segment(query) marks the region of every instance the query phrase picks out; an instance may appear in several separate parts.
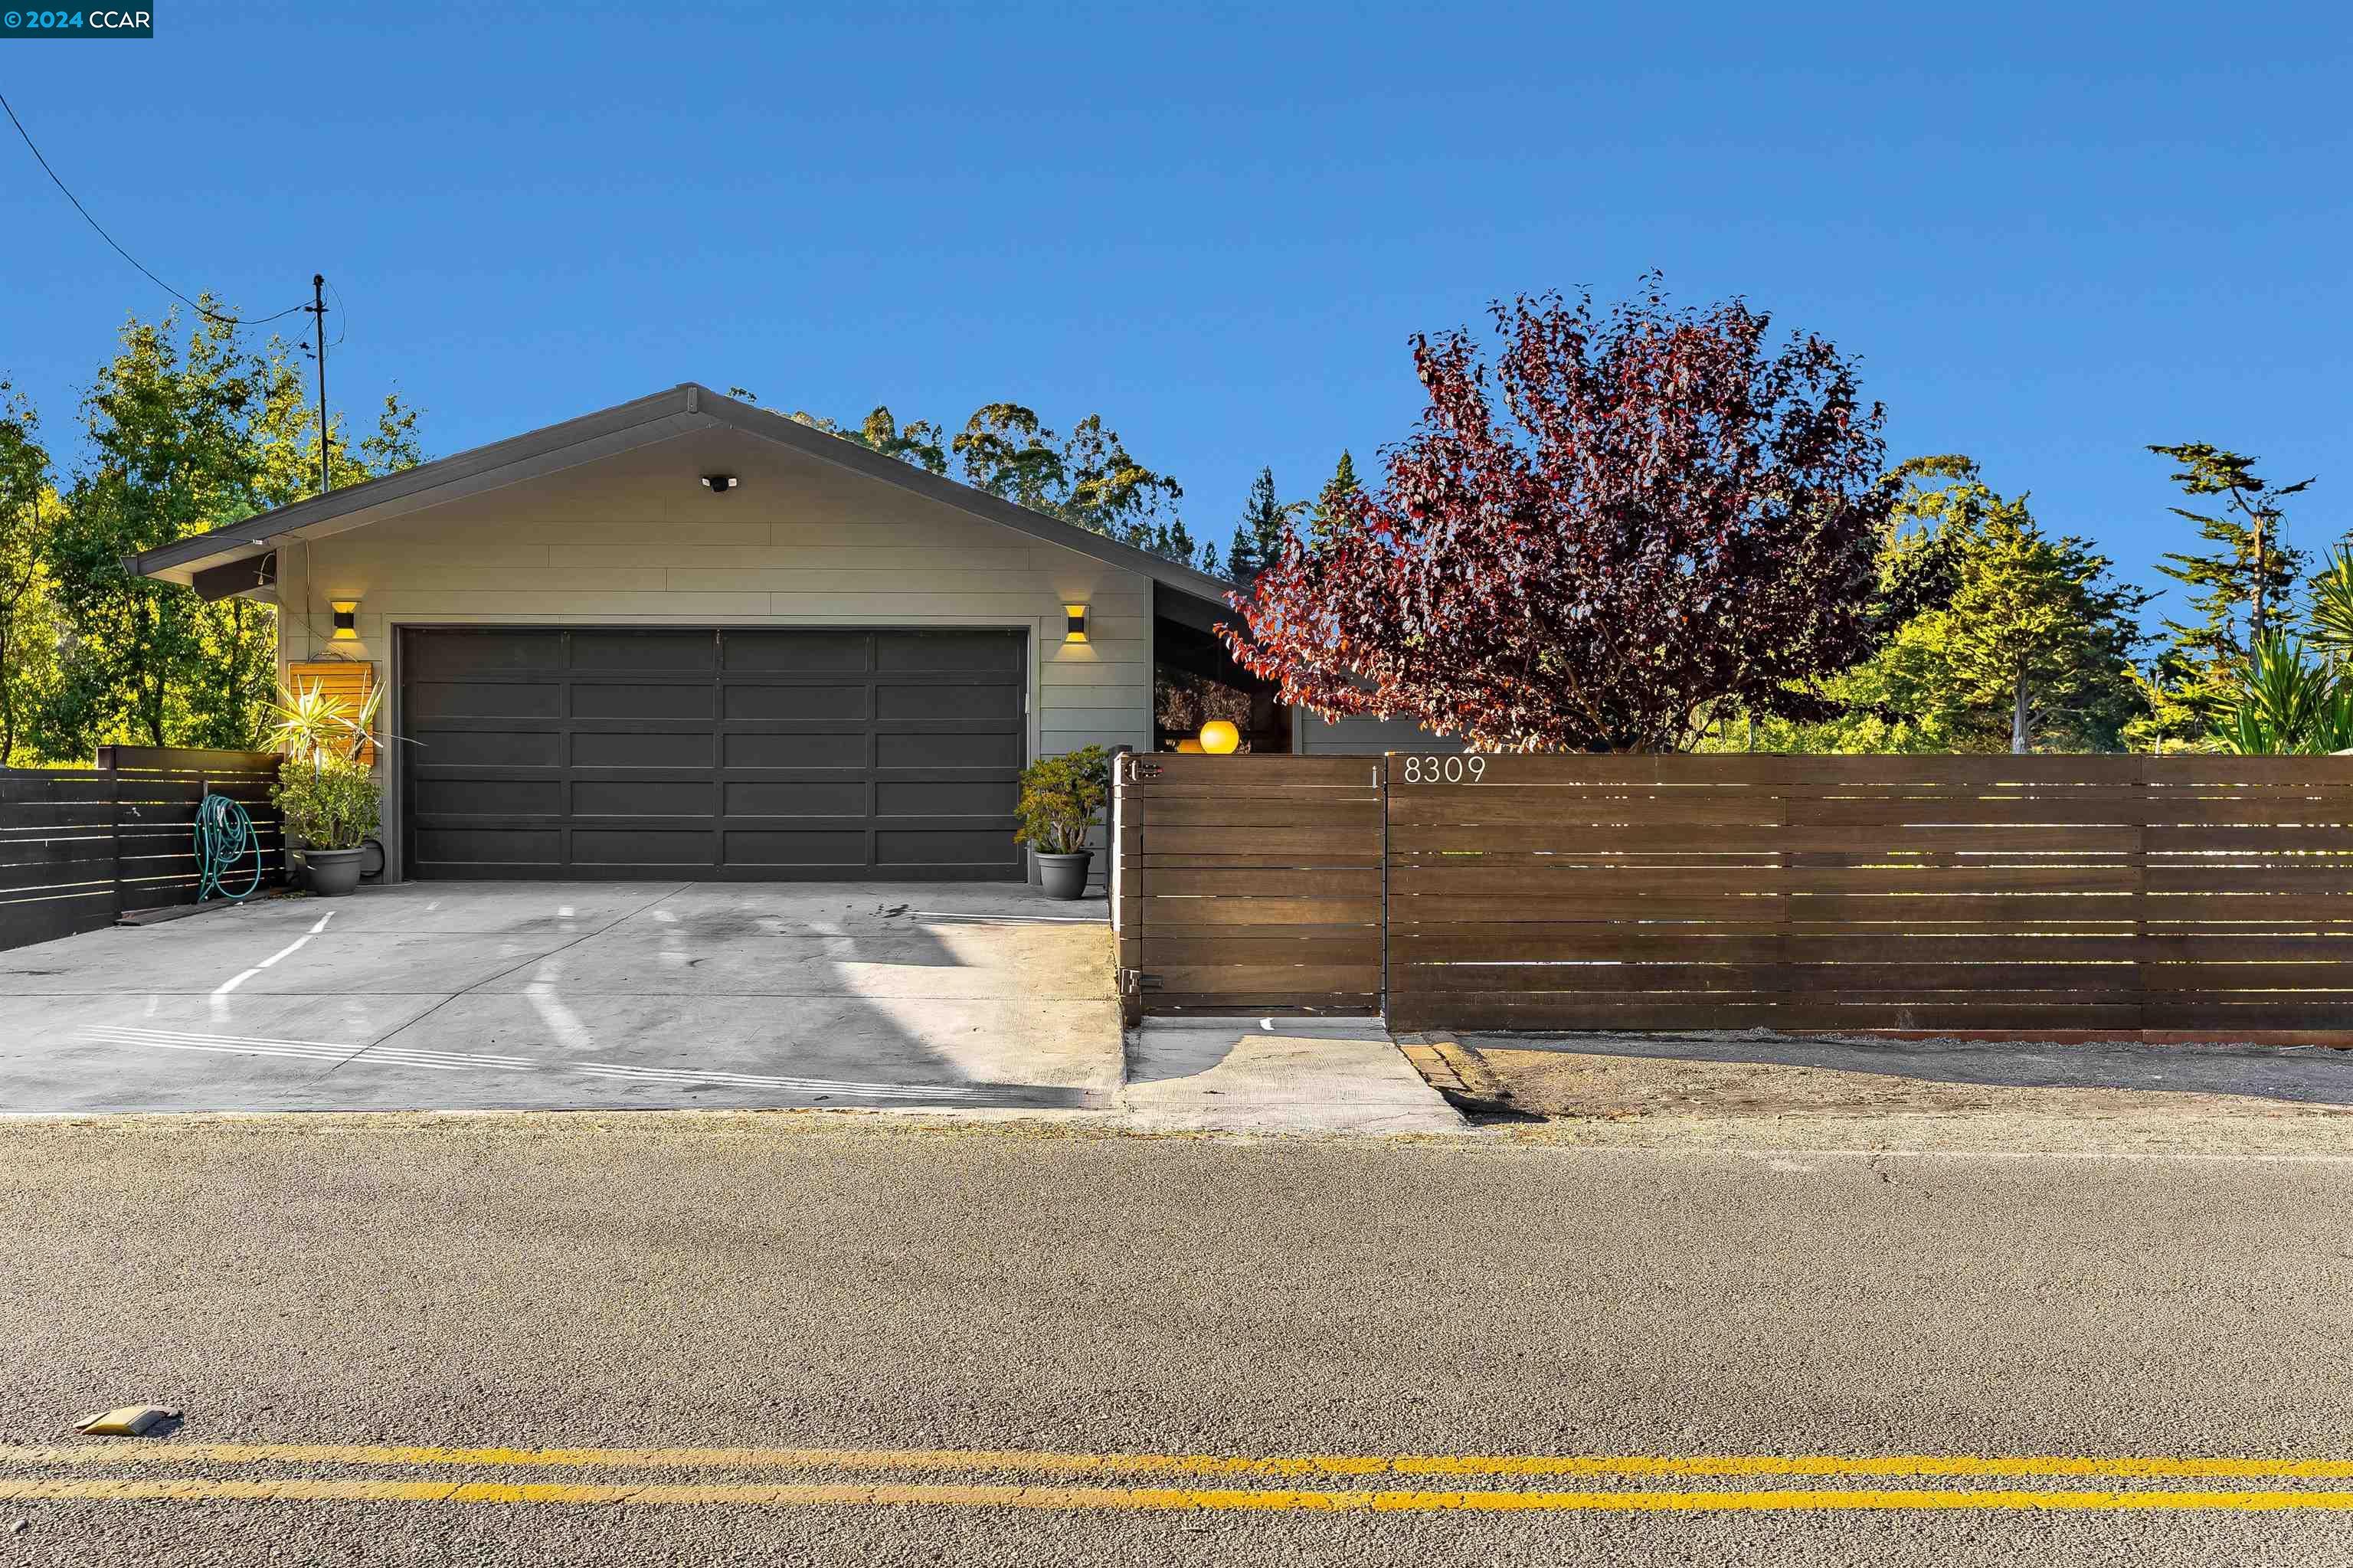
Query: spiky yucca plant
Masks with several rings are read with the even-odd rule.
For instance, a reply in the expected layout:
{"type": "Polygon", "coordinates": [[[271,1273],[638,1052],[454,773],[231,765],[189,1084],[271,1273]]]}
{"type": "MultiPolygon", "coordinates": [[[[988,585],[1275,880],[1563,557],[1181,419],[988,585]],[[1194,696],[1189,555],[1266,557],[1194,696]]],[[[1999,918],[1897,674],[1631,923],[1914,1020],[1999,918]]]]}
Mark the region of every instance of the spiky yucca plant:
{"type": "Polygon", "coordinates": [[[2232,752],[2248,755],[2327,754],[2353,747],[2353,686],[2336,662],[2310,659],[2303,643],[2278,632],[2261,638],[2237,678],[2233,705],[2219,716],[2214,733],[2232,752]]]}
{"type": "Polygon", "coordinates": [[[328,694],[319,684],[300,688],[280,685],[277,699],[268,706],[275,720],[266,736],[269,743],[293,761],[319,767],[323,758],[356,763],[365,746],[384,694],[381,686],[373,689],[355,714],[346,713],[340,700],[328,694]]]}

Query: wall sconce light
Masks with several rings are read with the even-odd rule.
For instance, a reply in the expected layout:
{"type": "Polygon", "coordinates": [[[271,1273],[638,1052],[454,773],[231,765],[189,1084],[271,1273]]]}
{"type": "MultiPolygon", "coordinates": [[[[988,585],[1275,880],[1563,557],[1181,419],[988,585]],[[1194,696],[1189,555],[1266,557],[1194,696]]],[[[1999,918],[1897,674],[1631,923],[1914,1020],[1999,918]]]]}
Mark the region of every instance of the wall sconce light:
{"type": "Polygon", "coordinates": [[[701,481],[702,484],[715,494],[723,494],[738,486],[738,480],[735,475],[714,473],[703,475],[701,481]]]}
{"type": "Polygon", "coordinates": [[[1088,641],[1087,626],[1088,605],[1082,603],[1070,603],[1064,605],[1066,620],[1065,641],[1071,643],[1084,643],[1088,641]]]}
{"type": "Polygon", "coordinates": [[[1198,737],[1200,749],[1208,754],[1225,755],[1234,753],[1238,748],[1240,738],[1238,727],[1228,720],[1210,720],[1203,726],[1198,737]]]}
{"type": "Polygon", "coordinates": [[[358,635],[355,627],[355,616],[360,601],[356,599],[331,600],[331,607],[333,613],[332,641],[357,641],[358,635]]]}

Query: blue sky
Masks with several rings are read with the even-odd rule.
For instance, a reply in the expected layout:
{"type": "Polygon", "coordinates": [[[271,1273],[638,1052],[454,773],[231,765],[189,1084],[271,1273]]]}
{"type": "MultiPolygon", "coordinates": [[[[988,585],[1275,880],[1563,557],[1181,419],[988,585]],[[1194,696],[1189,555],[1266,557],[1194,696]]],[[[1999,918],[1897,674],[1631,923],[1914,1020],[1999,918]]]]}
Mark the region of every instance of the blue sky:
{"type": "MultiPolygon", "coordinates": [[[[330,393],[361,408],[392,384],[424,408],[427,450],[443,454],[688,379],[748,386],[771,404],[855,417],[875,403],[951,422],[998,397],[1029,403],[1059,429],[1099,409],[1143,461],[1179,477],[1193,532],[1223,540],[1261,464],[1292,494],[1312,493],[1345,445],[1365,460],[1418,413],[1407,336],[1474,320],[1490,297],[1559,286],[1620,294],[1651,266],[1689,302],[1735,292],[1863,356],[1867,388],[1889,406],[1892,454],[1965,450],[2002,491],[2031,490],[2045,524],[2096,537],[2134,578],[2188,535],[2149,442],[2206,440],[2261,454],[2275,478],[2321,477],[2292,516],[2295,541],[2319,546],[2352,526],[2353,33],[2335,6],[1948,10],[1882,5],[1792,17],[1756,6],[1137,7],[279,6],[160,1],[153,43],[0,42],[0,85],[68,183],[134,254],[182,290],[213,289],[255,314],[296,302],[322,270],[347,305],[330,393]]],[[[0,145],[0,371],[40,400],[56,442],[125,313],[159,313],[168,301],[103,247],[14,143],[0,145]]]]}

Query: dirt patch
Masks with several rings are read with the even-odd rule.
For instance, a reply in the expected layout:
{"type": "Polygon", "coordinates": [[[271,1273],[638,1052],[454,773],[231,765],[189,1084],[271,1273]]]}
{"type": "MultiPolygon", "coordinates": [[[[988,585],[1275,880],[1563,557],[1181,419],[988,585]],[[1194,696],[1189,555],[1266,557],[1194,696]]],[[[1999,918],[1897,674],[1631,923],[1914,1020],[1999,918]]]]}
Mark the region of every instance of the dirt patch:
{"type": "Polygon", "coordinates": [[[1797,1147],[1953,1147],[2310,1152],[2353,1150],[2353,1053],[2306,1047],[2090,1044],[1784,1036],[1759,1032],[1676,1036],[1450,1036],[1440,1055],[1455,1067],[1459,1085],[1443,1086],[1470,1115],[1492,1122],[1541,1120],[1527,1135],[1590,1143],[1759,1143],[1797,1147]]]}

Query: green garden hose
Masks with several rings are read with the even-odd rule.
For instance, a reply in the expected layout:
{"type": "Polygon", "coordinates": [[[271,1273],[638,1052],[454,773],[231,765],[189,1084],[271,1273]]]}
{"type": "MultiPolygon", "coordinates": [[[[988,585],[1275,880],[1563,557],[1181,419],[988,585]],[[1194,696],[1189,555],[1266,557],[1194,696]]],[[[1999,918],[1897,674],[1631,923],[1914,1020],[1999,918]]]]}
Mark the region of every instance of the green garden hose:
{"type": "Polygon", "coordinates": [[[228,797],[207,793],[198,806],[195,828],[195,850],[201,874],[198,903],[220,897],[238,902],[251,895],[259,886],[263,869],[259,842],[244,806],[228,797]],[[240,863],[250,857],[249,874],[241,891],[232,891],[229,883],[240,874],[240,863]]]}

